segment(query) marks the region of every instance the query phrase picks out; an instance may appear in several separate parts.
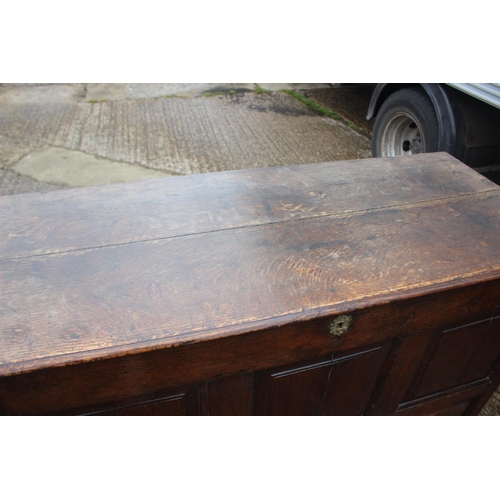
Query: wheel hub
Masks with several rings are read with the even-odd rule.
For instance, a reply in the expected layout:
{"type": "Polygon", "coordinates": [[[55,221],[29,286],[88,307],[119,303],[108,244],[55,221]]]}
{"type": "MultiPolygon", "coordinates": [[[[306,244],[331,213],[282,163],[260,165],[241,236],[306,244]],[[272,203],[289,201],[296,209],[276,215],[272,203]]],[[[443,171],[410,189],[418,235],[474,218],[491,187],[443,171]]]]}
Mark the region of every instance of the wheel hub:
{"type": "Polygon", "coordinates": [[[407,156],[415,154],[419,154],[425,152],[425,144],[423,135],[421,132],[421,128],[415,118],[408,113],[401,111],[392,116],[387,123],[382,139],[382,156],[407,156]]]}

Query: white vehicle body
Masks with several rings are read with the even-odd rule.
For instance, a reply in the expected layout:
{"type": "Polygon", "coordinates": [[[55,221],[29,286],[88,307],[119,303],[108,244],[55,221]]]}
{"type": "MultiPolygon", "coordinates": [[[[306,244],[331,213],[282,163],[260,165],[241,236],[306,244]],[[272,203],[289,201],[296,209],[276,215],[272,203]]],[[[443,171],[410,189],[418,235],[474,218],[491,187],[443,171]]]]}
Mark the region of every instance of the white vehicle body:
{"type": "Polygon", "coordinates": [[[368,111],[367,119],[375,118],[372,145],[373,156],[390,156],[409,155],[437,151],[446,151],[473,168],[482,172],[500,169],[500,84],[490,83],[476,83],[422,84],[377,84],[374,90],[368,111]]]}

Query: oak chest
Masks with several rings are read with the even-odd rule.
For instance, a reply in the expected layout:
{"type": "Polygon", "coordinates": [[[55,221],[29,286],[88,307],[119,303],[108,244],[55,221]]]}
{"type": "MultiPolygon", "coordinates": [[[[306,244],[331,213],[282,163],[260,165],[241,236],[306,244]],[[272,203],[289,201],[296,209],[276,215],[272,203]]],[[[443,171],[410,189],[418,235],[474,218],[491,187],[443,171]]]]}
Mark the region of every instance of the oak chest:
{"type": "Polygon", "coordinates": [[[500,382],[500,188],[443,152],[404,158],[375,159],[246,170],[0,198],[0,412],[4,414],[192,415],[476,415],[500,382]]]}

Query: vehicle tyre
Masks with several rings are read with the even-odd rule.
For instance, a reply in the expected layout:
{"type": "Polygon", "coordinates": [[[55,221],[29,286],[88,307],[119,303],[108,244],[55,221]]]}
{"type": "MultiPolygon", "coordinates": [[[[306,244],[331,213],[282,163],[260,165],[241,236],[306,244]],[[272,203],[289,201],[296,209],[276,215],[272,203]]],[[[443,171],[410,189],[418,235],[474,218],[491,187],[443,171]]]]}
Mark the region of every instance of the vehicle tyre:
{"type": "Polygon", "coordinates": [[[416,87],[408,87],[397,91],[390,95],[382,105],[377,115],[373,131],[372,148],[373,157],[408,156],[415,154],[433,152],[438,151],[439,135],[438,122],[433,104],[423,89],[416,87]]]}

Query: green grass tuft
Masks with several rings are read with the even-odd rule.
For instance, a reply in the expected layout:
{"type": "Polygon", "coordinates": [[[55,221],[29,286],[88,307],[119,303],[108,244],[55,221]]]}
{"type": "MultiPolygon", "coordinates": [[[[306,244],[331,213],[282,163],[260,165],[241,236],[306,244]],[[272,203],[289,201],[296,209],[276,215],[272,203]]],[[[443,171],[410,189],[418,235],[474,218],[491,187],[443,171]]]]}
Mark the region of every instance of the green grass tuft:
{"type": "Polygon", "coordinates": [[[348,126],[352,129],[359,133],[363,133],[364,132],[362,128],[352,123],[348,123],[348,126]]]}
{"type": "Polygon", "coordinates": [[[282,91],[292,96],[300,101],[306,105],[318,114],[323,116],[327,116],[333,119],[338,120],[342,120],[342,117],[336,113],[318,104],[310,99],[306,97],[302,94],[290,89],[285,89],[282,91]]]}
{"type": "Polygon", "coordinates": [[[227,92],[207,92],[202,94],[202,97],[210,97],[219,96],[223,96],[227,94],[227,92]]]}
{"type": "Polygon", "coordinates": [[[259,86],[255,86],[255,88],[253,90],[254,93],[257,94],[268,94],[272,92],[259,86]]]}
{"type": "Polygon", "coordinates": [[[329,117],[333,119],[341,121],[349,127],[359,133],[366,135],[362,128],[346,120],[342,117],[336,113],[318,104],[310,99],[306,97],[302,94],[293,90],[287,89],[283,89],[282,91],[294,97],[306,105],[315,112],[320,115],[329,117]]]}

